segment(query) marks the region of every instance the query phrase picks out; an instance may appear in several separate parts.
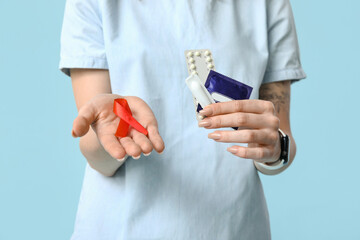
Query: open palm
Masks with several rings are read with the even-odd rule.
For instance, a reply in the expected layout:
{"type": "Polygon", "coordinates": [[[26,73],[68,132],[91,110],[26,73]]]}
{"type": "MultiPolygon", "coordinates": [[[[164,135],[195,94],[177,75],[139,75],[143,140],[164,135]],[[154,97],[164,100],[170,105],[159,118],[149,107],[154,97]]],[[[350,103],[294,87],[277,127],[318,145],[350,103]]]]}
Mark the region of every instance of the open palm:
{"type": "Polygon", "coordinates": [[[140,98],[133,96],[122,96],[115,94],[99,94],[93,98],[83,106],[81,108],[73,123],[72,135],[75,137],[79,137],[83,136],[89,131],[89,127],[91,126],[105,150],[114,158],[122,160],[128,155],[130,155],[137,159],[142,152],[146,155],[150,154],[153,149],[160,153],[165,149],[164,143],[158,131],[157,121],[150,107],[140,98]],[[114,98],[125,98],[127,101],[132,112],[133,117],[148,131],[148,137],[131,127],[126,137],[119,138],[114,135],[118,126],[120,119],[113,113],[114,98]]]}

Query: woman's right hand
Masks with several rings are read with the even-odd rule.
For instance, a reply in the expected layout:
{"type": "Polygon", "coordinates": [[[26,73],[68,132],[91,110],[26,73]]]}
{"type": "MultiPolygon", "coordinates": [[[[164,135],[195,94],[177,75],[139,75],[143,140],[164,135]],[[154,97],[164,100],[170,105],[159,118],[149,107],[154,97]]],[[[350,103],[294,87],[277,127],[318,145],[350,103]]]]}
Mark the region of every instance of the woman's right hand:
{"type": "Polygon", "coordinates": [[[154,148],[158,153],[162,153],[165,147],[163,140],[158,131],[157,121],[151,109],[141,98],[133,96],[122,96],[115,94],[98,94],[80,108],[78,115],[73,122],[72,137],[79,137],[84,136],[89,130],[90,125],[96,134],[99,141],[106,151],[114,158],[124,162],[126,155],[132,156],[134,159],[138,159],[142,153],[145,155],[149,155],[154,148]],[[115,135],[120,119],[113,111],[114,100],[117,98],[124,98],[127,100],[133,116],[148,132],[148,137],[131,127],[130,128],[127,136],[122,138],[115,137],[115,135]]]}

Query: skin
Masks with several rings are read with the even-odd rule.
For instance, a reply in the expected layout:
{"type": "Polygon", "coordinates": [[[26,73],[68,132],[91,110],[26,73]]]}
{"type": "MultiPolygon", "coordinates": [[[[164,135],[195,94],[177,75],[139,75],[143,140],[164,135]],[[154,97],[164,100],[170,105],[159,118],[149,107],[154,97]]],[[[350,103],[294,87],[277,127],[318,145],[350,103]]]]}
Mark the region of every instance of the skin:
{"type": "MultiPolygon", "coordinates": [[[[96,69],[71,69],[72,84],[78,115],[74,120],[71,135],[75,137],[80,137],[80,150],[87,160],[90,166],[105,176],[113,176],[118,168],[125,162],[127,156],[131,156],[135,159],[139,158],[141,154],[148,155],[154,150],[161,154],[164,150],[165,144],[159,133],[156,119],[151,109],[142,99],[132,96],[123,96],[112,94],[109,74],[108,70],[96,69]],[[134,118],[142,124],[149,132],[148,137],[131,128],[127,137],[121,138],[114,137],[114,133],[120,120],[112,111],[114,98],[124,97],[128,102],[134,118]]],[[[212,129],[226,127],[240,127],[237,131],[222,131],[216,130],[208,136],[218,142],[248,143],[248,148],[235,145],[226,150],[239,157],[251,159],[257,162],[271,163],[277,160],[280,154],[280,142],[277,130],[279,126],[291,139],[291,152],[288,167],[294,159],[296,146],[291,134],[289,120],[290,85],[290,81],[282,81],[262,85],[259,94],[260,100],[245,100],[211,104],[200,113],[207,117],[199,123],[199,126],[212,129]]]]}
{"type": "Polygon", "coordinates": [[[80,150],[86,158],[90,166],[105,176],[113,176],[117,169],[125,162],[127,154],[135,159],[140,158],[141,153],[148,156],[154,148],[159,154],[163,152],[165,147],[164,143],[159,133],[156,119],[151,109],[142,99],[132,96],[122,96],[111,93],[110,77],[107,70],[83,69],[71,69],[72,86],[78,111],[78,115],[73,122],[72,137],[80,137],[80,150]],[[134,118],[148,130],[148,137],[131,128],[127,137],[121,138],[115,137],[114,134],[120,120],[113,112],[113,103],[115,98],[126,98],[134,118]]]}
{"type": "Polygon", "coordinates": [[[227,149],[231,153],[242,158],[253,159],[256,163],[263,163],[270,164],[276,162],[279,158],[281,149],[280,144],[280,137],[278,133],[278,128],[282,129],[289,137],[291,142],[290,149],[289,163],[283,168],[270,174],[276,174],[281,172],[291,165],[296,153],[296,145],[291,133],[289,117],[290,103],[290,87],[291,81],[280,81],[261,85],[259,92],[259,100],[241,100],[212,104],[205,107],[200,114],[207,118],[199,122],[199,127],[211,129],[226,127],[239,127],[237,131],[232,130],[224,131],[217,130],[209,134],[208,137],[218,142],[248,143],[248,147],[244,147],[235,145],[227,149]]]}

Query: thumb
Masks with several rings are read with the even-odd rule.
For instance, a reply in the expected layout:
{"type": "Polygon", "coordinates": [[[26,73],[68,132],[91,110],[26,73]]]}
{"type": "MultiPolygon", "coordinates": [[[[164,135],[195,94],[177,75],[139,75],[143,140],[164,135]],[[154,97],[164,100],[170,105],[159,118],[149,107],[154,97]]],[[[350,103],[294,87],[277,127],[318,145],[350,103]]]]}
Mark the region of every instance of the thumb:
{"type": "Polygon", "coordinates": [[[96,110],[94,106],[91,102],[89,102],[81,107],[78,113],[78,116],[74,119],[73,123],[72,134],[73,137],[80,137],[85,135],[89,130],[90,125],[96,120],[96,110]]]}

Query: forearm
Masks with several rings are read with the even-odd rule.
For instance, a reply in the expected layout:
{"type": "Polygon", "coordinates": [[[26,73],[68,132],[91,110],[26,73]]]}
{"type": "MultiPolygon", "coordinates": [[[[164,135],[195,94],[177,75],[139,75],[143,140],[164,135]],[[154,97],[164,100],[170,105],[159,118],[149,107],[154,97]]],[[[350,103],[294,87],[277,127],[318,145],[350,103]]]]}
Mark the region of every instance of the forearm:
{"type": "Polygon", "coordinates": [[[280,122],[280,129],[288,135],[290,140],[290,151],[288,164],[281,168],[277,170],[266,171],[260,166],[262,165],[255,162],[255,166],[259,169],[258,170],[267,175],[274,175],[279,173],[283,171],[289,167],[293,161],[295,157],[296,153],[296,144],[291,132],[290,123],[290,99],[291,85],[291,81],[281,81],[277,82],[269,83],[261,85],[259,92],[259,98],[263,100],[271,101],[274,105],[275,109],[275,115],[279,118],[280,122]]]}
{"type": "Polygon", "coordinates": [[[120,162],[112,157],[105,151],[103,147],[100,143],[95,133],[91,127],[87,134],[80,138],[80,149],[82,153],[91,167],[102,174],[106,176],[113,176],[118,168],[123,164],[125,160],[120,162]]]}
{"type": "MultiPolygon", "coordinates": [[[[91,99],[95,96],[102,94],[111,93],[110,77],[108,71],[103,69],[71,69],[71,73],[72,83],[76,104],[78,111],[91,99]]],[[[80,138],[80,150],[87,160],[90,166],[94,169],[106,176],[112,176],[121,165],[122,163],[110,156],[104,149],[100,143],[97,136],[91,127],[85,135],[80,138]]]]}

